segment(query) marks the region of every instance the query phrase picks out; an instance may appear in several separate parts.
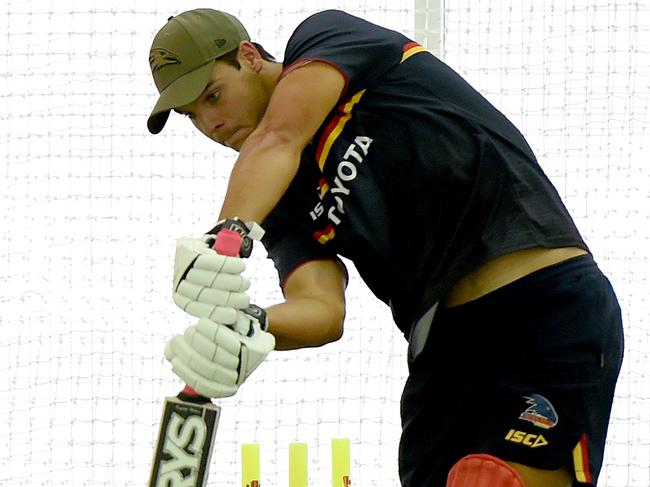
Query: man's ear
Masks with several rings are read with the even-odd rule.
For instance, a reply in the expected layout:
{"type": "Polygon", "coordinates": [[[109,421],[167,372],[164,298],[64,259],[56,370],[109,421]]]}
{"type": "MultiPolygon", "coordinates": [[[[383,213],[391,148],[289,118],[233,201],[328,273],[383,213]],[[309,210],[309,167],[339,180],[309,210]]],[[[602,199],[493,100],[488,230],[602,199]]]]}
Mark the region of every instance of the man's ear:
{"type": "Polygon", "coordinates": [[[258,73],[262,68],[262,63],[263,59],[255,46],[251,42],[247,41],[241,41],[239,46],[238,53],[238,57],[239,61],[242,66],[246,66],[258,73]]]}

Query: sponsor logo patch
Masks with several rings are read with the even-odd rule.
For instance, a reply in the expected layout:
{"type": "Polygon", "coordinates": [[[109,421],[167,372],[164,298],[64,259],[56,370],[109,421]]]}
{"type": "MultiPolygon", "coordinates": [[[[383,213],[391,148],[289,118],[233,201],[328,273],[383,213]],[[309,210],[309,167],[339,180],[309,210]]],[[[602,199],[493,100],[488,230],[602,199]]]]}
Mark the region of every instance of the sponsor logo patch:
{"type": "Polygon", "coordinates": [[[558,421],[558,416],[552,404],[544,397],[538,394],[531,394],[527,396],[523,396],[529,406],[527,409],[520,414],[519,419],[529,422],[542,429],[550,429],[557,425],[558,421]]]}
{"type": "Polygon", "coordinates": [[[543,435],[539,434],[534,434],[514,429],[510,429],[505,437],[505,440],[513,443],[520,444],[527,447],[532,448],[536,448],[548,445],[549,443],[543,435]]]}

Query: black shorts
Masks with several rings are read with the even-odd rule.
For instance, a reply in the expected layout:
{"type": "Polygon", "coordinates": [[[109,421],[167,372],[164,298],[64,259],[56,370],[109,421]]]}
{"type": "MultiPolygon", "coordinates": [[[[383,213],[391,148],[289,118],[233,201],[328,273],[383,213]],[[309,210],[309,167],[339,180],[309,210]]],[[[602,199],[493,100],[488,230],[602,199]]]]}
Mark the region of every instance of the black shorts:
{"type": "Polygon", "coordinates": [[[471,453],[487,453],[502,459],[542,469],[568,468],[575,476],[574,485],[595,485],[600,470],[614,391],[623,356],[623,335],[620,309],[612,287],[589,255],[583,255],[535,272],[474,301],[457,307],[437,310],[425,348],[411,365],[401,404],[403,431],[399,455],[400,478],[404,487],[445,487],[448,471],[459,459],[471,453]]]}

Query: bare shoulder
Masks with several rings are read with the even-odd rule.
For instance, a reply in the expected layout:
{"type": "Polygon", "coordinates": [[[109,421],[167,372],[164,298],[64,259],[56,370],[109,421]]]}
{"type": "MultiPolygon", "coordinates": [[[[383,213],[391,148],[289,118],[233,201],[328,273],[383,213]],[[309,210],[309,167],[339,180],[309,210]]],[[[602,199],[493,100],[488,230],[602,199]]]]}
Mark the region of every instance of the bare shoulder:
{"type": "Polygon", "coordinates": [[[289,139],[300,146],[304,146],[323,123],[329,114],[339,101],[345,88],[346,80],[340,71],[327,63],[312,61],[288,69],[283,72],[274,88],[265,114],[259,128],[261,132],[273,132],[286,133],[289,139]]]}

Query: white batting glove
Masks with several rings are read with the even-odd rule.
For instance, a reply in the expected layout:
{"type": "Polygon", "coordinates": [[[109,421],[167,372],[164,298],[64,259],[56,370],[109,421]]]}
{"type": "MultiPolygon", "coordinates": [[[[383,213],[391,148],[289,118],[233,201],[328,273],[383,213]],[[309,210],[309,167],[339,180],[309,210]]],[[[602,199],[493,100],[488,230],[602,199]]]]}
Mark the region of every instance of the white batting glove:
{"type": "Polygon", "coordinates": [[[183,237],[177,241],[174,268],[173,291],[173,301],[184,311],[198,318],[204,318],[223,323],[222,308],[245,309],[249,304],[249,297],[245,292],[250,286],[250,281],[241,275],[245,268],[244,259],[237,257],[231,257],[218,254],[211,246],[214,236],[207,235],[201,238],[183,237]]]}
{"type": "Polygon", "coordinates": [[[267,323],[266,313],[259,307],[251,305],[247,310],[220,311],[220,318],[229,321],[220,323],[202,317],[196,325],[188,327],[183,335],[173,337],[168,343],[165,349],[165,357],[171,362],[173,371],[188,385],[201,395],[215,398],[233,396],[243,382],[257,367],[275,347],[275,337],[266,331],[267,323]]]}

